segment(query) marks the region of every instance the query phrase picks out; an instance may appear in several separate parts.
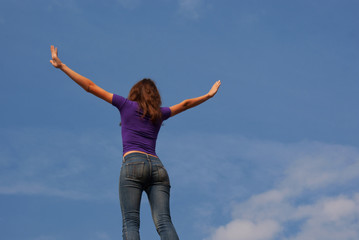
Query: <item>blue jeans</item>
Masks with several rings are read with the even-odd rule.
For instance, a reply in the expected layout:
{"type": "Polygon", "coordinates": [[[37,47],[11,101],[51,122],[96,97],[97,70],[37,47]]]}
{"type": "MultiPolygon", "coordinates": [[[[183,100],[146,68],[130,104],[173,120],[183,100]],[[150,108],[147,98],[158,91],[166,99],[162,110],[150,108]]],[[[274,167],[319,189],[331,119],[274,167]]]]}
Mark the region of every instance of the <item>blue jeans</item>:
{"type": "Polygon", "coordinates": [[[177,240],[179,239],[171,220],[169,203],[170,193],[170,183],[168,174],[159,158],[150,155],[139,153],[130,153],[124,157],[123,163],[121,169],[119,189],[123,224],[123,240],[139,240],[140,238],[139,232],[140,222],[140,205],[142,193],[144,190],[148,197],[151,208],[152,215],[157,231],[161,238],[161,240],[177,240]]]}

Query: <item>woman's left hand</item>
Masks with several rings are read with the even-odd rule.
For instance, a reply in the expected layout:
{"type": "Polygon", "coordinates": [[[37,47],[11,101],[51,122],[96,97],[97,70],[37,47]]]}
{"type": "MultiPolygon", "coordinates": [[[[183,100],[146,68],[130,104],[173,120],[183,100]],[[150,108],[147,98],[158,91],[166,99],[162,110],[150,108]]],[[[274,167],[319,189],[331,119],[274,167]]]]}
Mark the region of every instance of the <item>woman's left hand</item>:
{"type": "Polygon", "coordinates": [[[57,48],[55,48],[52,44],[51,47],[51,52],[52,60],[50,60],[51,64],[56,68],[60,68],[64,65],[63,64],[59,58],[58,57],[58,52],[57,48]]]}
{"type": "Polygon", "coordinates": [[[213,97],[217,92],[221,84],[221,82],[219,79],[212,87],[208,93],[209,98],[210,97],[213,97]]]}

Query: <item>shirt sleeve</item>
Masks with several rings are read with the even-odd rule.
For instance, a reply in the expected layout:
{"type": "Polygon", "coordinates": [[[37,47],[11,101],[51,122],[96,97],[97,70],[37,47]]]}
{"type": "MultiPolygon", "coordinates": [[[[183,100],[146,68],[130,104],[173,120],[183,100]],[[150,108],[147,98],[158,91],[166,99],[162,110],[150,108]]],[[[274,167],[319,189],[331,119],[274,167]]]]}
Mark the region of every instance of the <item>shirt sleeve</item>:
{"type": "Polygon", "coordinates": [[[117,107],[118,110],[122,110],[121,109],[127,100],[127,99],[123,97],[116,94],[113,94],[112,103],[113,106],[117,107]]]}
{"type": "Polygon", "coordinates": [[[161,110],[162,115],[162,119],[163,121],[168,119],[171,115],[171,111],[169,107],[162,107],[161,110]]]}

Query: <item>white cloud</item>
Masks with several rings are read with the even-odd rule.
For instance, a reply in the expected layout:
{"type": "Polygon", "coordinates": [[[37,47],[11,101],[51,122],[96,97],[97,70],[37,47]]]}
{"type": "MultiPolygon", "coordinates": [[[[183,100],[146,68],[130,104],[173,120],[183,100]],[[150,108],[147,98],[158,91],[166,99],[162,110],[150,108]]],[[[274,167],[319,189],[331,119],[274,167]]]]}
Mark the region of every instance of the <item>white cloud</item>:
{"type": "MultiPolygon", "coordinates": [[[[288,144],[254,141],[239,138],[225,141],[220,139],[219,149],[223,143],[227,145],[223,150],[232,150],[232,154],[236,154],[238,159],[244,159],[252,161],[254,170],[270,183],[263,192],[258,193],[254,190],[248,198],[231,205],[226,205],[232,216],[232,220],[226,224],[215,228],[208,239],[212,240],[239,239],[288,239],[292,240],[317,239],[341,239],[350,240],[359,239],[359,216],[358,187],[353,183],[359,181],[359,150],[353,147],[312,142],[304,143],[288,144]],[[282,172],[274,175],[272,171],[282,172]],[[238,144],[236,149],[231,143],[238,144]]],[[[230,183],[235,182],[234,171],[241,175],[240,167],[233,165],[232,171],[228,168],[226,173],[231,175],[230,183]]],[[[222,197],[224,192],[229,193],[229,187],[224,187],[220,193],[222,197]]],[[[223,181],[219,180],[218,185],[225,186],[223,181]]],[[[209,169],[211,174],[215,174],[216,170],[209,169]]],[[[206,149],[212,149],[209,142],[206,149]]],[[[226,155],[227,151],[222,151],[221,154],[226,155]]],[[[201,151],[201,145],[197,145],[201,151]]]]}
{"type": "Polygon", "coordinates": [[[322,206],[321,207],[324,217],[330,221],[334,221],[339,220],[344,217],[350,216],[351,214],[355,215],[358,213],[359,209],[357,206],[357,202],[355,200],[357,199],[349,199],[346,197],[339,197],[336,199],[330,199],[324,202],[322,206]]]}
{"type": "Polygon", "coordinates": [[[169,139],[159,144],[167,151],[162,155],[168,162],[177,191],[189,191],[189,189],[196,189],[192,196],[200,195],[205,199],[198,203],[198,221],[202,224],[199,229],[207,229],[208,239],[248,239],[248,230],[255,239],[331,239],[359,239],[359,231],[352,226],[358,224],[359,212],[352,210],[358,207],[355,193],[359,191],[356,183],[359,179],[359,151],[355,147],[315,142],[302,142],[286,144],[277,142],[246,139],[240,136],[200,134],[189,134],[191,135],[163,136],[169,139]],[[232,220],[221,224],[215,219],[226,212],[231,215],[232,220]],[[316,230],[331,232],[334,228],[336,233],[325,238],[316,230]],[[239,231],[242,227],[247,230],[239,231]],[[304,214],[307,209],[308,215],[304,214]],[[334,238],[339,236],[343,238],[334,238]]]}
{"type": "Polygon", "coordinates": [[[339,196],[322,199],[310,205],[299,206],[294,213],[294,218],[300,219],[304,219],[304,223],[302,226],[302,231],[288,239],[299,240],[311,238],[312,239],[341,239],[350,240],[359,239],[359,231],[358,227],[359,221],[359,195],[358,193],[351,196],[339,196]]]}
{"type": "MultiPolygon", "coordinates": [[[[330,198],[326,197],[307,204],[295,204],[295,199],[291,198],[284,199],[272,198],[267,198],[267,192],[253,197],[243,203],[239,203],[233,211],[233,220],[226,226],[239,221],[261,222],[270,219],[278,224],[278,229],[284,229],[289,224],[295,224],[300,230],[297,232],[292,232],[283,237],[280,231],[274,232],[274,235],[267,236],[267,239],[291,239],[295,240],[310,239],[358,239],[359,235],[359,229],[357,229],[359,214],[359,193],[352,196],[347,196],[341,195],[330,198]]],[[[227,232],[223,231],[223,227],[219,227],[213,236],[219,235],[218,240],[221,236],[225,239],[227,232]],[[220,228],[222,232],[219,232],[220,228]]],[[[241,239],[248,233],[242,233],[238,232],[237,239],[241,239]]],[[[257,230],[253,228],[247,228],[248,232],[253,230],[252,234],[256,234],[257,230]]]]}
{"type": "Polygon", "coordinates": [[[311,148],[315,147],[316,149],[311,150],[306,155],[298,157],[286,170],[286,179],[281,184],[281,188],[289,188],[296,189],[296,192],[300,192],[300,190],[313,190],[327,186],[330,184],[341,184],[346,183],[350,180],[358,177],[359,165],[359,157],[358,150],[354,148],[337,145],[330,145],[315,143],[311,148]]]}
{"type": "MultiPolygon", "coordinates": [[[[356,183],[359,179],[359,150],[354,147],[312,142],[304,142],[288,144],[247,139],[240,136],[201,134],[179,135],[173,136],[163,133],[158,144],[158,154],[169,171],[174,193],[183,200],[172,199],[172,202],[180,201],[181,207],[185,206],[190,212],[190,218],[197,223],[195,227],[202,230],[210,240],[241,239],[282,239],[291,240],[314,239],[359,239],[358,221],[359,217],[359,190],[356,183]],[[190,202],[181,202],[191,193],[190,202]],[[221,217],[227,214],[231,219],[221,217]]],[[[0,194],[31,194],[57,196],[73,199],[112,199],[117,201],[117,183],[121,160],[120,133],[95,133],[88,134],[46,129],[3,130],[1,136],[2,142],[0,152],[0,194]]]]}
{"type": "Polygon", "coordinates": [[[236,219],[225,226],[219,227],[213,235],[209,240],[267,240],[272,239],[275,235],[280,229],[280,225],[276,222],[271,220],[267,220],[256,223],[246,220],[236,219]]]}
{"type": "Polygon", "coordinates": [[[345,196],[340,196],[332,198],[326,198],[321,200],[314,204],[301,206],[296,209],[294,217],[297,218],[312,218],[323,219],[320,221],[334,222],[342,219],[355,217],[359,212],[359,206],[358,208],[359,200],[359,194],[355,194],[352,198],[345,196]]]}

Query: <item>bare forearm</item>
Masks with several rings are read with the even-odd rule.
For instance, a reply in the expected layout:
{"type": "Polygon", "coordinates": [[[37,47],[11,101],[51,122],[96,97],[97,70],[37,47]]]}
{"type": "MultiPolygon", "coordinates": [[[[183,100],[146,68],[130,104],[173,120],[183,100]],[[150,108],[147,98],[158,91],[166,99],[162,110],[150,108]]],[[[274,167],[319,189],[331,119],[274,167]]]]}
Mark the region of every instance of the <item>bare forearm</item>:
{"type": "Polygon", "coordinates": [[[192,108],[199,105],[204,102],[211,98],[208,94],[195,98],[189,99],[183,101],[183,104],[186,109],[192,108]]]}
{"type": "Polygon", "coordinates": [[[201,104],[211,98],[217,93],[218,89],[221,84],[220,80],[213,85],[210,91],[206,94],[202,96],[195,98],[185,100],[180,103],[170,107],[171,113],[171,117],[176,115],[188,109],[192,108],[201,104]]]}
{"type": "Polygon", "coordinates": [[[90,86],[94,84],[91,80],[81,75],[74,71],[64,64],[62,64],[62,65],[60,68],[64,73],[68,75],[71,79],[83,88],[84,90],[89,91],[90,91],[90,86]]]}

